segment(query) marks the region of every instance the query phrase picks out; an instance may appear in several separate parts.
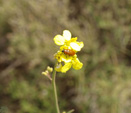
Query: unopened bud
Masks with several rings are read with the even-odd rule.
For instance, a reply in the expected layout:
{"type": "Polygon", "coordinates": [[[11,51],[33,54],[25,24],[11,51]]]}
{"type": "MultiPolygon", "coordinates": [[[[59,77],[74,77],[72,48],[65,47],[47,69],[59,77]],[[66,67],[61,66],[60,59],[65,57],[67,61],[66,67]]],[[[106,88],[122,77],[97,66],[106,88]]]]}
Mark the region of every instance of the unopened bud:
{"type": "Polygon", "coordinates": [[[50,73],[51,72],[53,71],[53,68],[48,66],[47,69],[50,73]]]}
{"type": "Polygon", "coordinates": [[[46,71],[41,73],[46,76],[48,75],[48,71],[46,71]]]}

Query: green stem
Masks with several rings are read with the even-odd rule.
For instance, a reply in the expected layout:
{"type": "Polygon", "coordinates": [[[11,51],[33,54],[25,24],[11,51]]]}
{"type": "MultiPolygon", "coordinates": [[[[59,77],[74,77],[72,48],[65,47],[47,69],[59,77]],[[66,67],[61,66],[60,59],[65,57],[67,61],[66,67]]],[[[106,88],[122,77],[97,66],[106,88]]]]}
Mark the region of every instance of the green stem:
{"type": "MultiPolygon", "coordinates": [[[[60,112],[58,101],[57,92],[55,80],[56,76],[56,71],[54,67],[53,75],[52,84],[53,84],[54,94],[55,99],[56,109],[57,113],[61,113],[60,112]]],[[[56,65],[55,66],[56,68],[56,65]]]]}

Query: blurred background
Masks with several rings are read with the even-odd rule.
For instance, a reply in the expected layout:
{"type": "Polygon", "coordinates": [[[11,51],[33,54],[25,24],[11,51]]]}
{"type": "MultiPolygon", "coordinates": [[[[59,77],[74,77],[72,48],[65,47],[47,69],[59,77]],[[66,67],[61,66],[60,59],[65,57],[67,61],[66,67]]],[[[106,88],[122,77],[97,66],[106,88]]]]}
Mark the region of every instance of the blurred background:
{"type": "Polygon", "coordinates": [[[49,66],[54,66],[55,60],[53,56],[59,48],[54,42],[53,39],[55,35],[60,34],[66,29],[70,30],[73,36],[78,37],[78,41],[84,41],[84,47],[81,52],[78,53],[78,57],[83,64],[83,68],[79,70],[70,69],[66,74],[58,73],[57,74],[56,82],[57,86],[59,102],[61,111],[75,109],[75,113],[131,113],[131,0],[58,0],[0,0],[0,109],[6,108],[6,113],[55,113],[55,106],[52,85],[49,79],[40,74],[49,66]]]}

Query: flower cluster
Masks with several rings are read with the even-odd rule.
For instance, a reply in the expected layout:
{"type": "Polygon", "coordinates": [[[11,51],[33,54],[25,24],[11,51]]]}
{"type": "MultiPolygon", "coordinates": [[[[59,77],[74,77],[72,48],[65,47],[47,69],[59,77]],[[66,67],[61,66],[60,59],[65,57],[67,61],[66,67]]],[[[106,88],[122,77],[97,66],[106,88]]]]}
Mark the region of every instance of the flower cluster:
{"type": "Polygon", "coordinates": [[[79,60],[77,57],[76,53],[81,50],[81,47],[82,49],[84,45],[83,42],[79,42],[77,41],[77,37],[71,38],[71,34],[69,30],[64,30],[63,33],[63,35],[56,35],[54,38],[55,45],[56,44],[60,46],[60,50],[54,55],[58,62],[58,63],[55,69],[56,71],[64,73],[67,71],[72,67],[77,70],[81,69],[83,65],[79,60]]]}

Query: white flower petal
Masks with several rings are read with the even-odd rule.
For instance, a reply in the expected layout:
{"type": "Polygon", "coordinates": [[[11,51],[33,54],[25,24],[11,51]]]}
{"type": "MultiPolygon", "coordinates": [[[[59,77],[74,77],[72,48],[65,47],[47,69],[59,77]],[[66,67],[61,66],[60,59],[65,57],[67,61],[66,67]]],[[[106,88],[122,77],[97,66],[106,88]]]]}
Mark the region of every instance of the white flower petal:
{"type": "Polygon", "coordinates": [[[71,48],[77,51],[80,51],[81,49],[81,48],[77,43],[73,42],[69,44],[71,45],[69,46],[73,47],[71,48]]]}
{"type": "Polygon", "coordinates": [[[62,61],[66,63],[71,62],[72,59],[70,59],[62,58],[62,61]]]}
{"type": "Polygon", "coordinates": [[[69,30],[64,30],[63,32],[63,36],[68,42],[71,38],[71,34],[69,30]]]}

